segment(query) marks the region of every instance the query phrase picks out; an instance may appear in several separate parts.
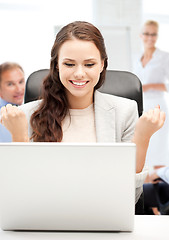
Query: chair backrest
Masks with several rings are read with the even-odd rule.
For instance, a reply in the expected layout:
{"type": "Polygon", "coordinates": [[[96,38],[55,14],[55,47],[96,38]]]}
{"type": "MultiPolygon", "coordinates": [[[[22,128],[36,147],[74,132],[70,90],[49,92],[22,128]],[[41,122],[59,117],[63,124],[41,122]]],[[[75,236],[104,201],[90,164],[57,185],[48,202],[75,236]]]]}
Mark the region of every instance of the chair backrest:
{"type": "MultiPolygon", "coordinates": [[[[101,92],[123,97],[131,99],[136,101],[138,106],[138,112],[140,117],[142,115],[143,109],[142,88],[141,82],[137,76],[130,72],[122,71],[111,70],[107,70],[106,74],[106,78],[104,83],[102,87],[98,90],[101,92]]],[[[25,98],[25,103],[38,99],[41,93],[41,88],[43,80],[48,74],[49,73],[49,69],[44,69],[33,72],[30,76],[29,76],[26,83],[25,98]]]]}
{"type": "Polygon", "coordinates": [[[28,78],[26,82],[25,94],[24,101],[26,103],[39,99],[39,98],[41,95],[41,91],[44,78],[48,75],[49,71],[49,69],[43,69],[36,71],[31,74],[28,78]]]}

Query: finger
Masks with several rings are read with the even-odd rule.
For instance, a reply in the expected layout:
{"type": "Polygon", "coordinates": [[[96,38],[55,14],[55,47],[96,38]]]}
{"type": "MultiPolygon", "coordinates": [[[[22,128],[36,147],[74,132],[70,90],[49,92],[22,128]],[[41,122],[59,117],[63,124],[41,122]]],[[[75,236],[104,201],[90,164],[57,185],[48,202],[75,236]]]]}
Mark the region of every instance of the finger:
{"type": "Polygon", "coordinates": [[[8,104],[4,107],[9,108],[13,106],[10,104],[8,104]]]}
{"type": "Polygon", "coordinates": [[[0,115],[1,113],[0,121],[3,125],[4,124],[3,120],[5,119],[7,114],[6,110],[6,106],[4,106],[1,108],[0,115]]]}
{"type": "Polygon", "coordinates": [[[154,115],[152,121],[153,123],[158,124],[159,127],[161,128],[164,124],[165,120],[165,116],[166,116],[165,112],[161,111],[160,110],[159,108],[155,108],[154,111],[154,115]]]}
{"type": "Polygon", "coordinates": [[[2,121],[4,117],[5,117],[7,112],[6,111],[6,107],[5,106],[1,108],[1,120],[2,118],[1,122],[2,121]]]}
{"type": "Polygon", "coordinates": [[[7,105],[6,106],[6,110],[8,117],[13,116],[13,117],[16,116],[17,112],[18,112],[18,108],[15,106],[11,106],[13,105],[9,104],[7,105]]]}
{"type": "Polygon", "coordinates": [[[17,107],[10,104],[7,104],[6,106],[6,110],[7,112],[10,111],[17,109],[17,107]]]}
{"type": "Polygon", "coordinates": [[[4,105],[1,109],[1,114],[2,116],[5,112],[6,114],[6,107],[4,105]]]}
{"type": "Polygon", "coordinates": [[[165,121],[166,117],[166,116],[165,112],[161,111],[160,114],[160,118],[162,126],[163,125],[165,121]]]}
{"type": "Polygon", "coordinates": [[[152,109],[151,109],[147,112],[147,116],[146,114],[148,120],[151,120],[152,119],[154,114],[154,110],[152,109]]]}
{"type": "Polygon", "coordinates": [[[154,108],[156,108],[160,109],[160,105],[159,104],[154,108]]]}
{"type": "Polygon", "coordinates": [[[156,122],[160,120],[160,109],[161,108],[155,107],[153,111],[153,120],[152,118],[153,122],[156,122]]]}
{"type": "Polygon", "coordinates": [[[154,113],[158,113],[159,114],[161,110],[159,109],[161,108],[156,107],[153,109],[154,113]]]}
{"type": "Polygon", "coordinates": [[[153,109],[149,109],[148,112],[148,114],[153,114],[154,109],[153,111],[153,109]]]}

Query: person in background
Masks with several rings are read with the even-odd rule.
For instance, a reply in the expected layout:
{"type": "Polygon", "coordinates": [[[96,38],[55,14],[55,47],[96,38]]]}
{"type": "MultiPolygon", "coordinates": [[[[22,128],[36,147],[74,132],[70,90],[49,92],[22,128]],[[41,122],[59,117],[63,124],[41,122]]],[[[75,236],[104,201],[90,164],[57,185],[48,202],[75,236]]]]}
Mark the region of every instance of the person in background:
{"type": "Polygon", "coordinates": [[[169,166],[165,166],[167,167],[162,167],[156,170],[150,174],[150,180],[152,183],[156,183],[162,180],[166,182],[168,185],[169,183],[169,166]]]}
{"type": "Polygon", "coordinates": [[[135,62],[133,72],[138,76],[142,83],[143,89],[143,97],[144,111],[151,109],[155,106],[159,104],[161,108],[166,114],[166,120],[163,128],[158,131],[157,133],[152,136],[148,150],[146,160],[147,165],[152,166],[160,166],[169,164],[169,102],[168,84],[169,80],[169,53],[162,51],[156,47],[156,43],[158,38],[159,26],[156,21],[148,20],[142,27],[140,36],[143,44],[144,49],[137,61],[135,62]]]}
{"type": "Polygon", "coordinates": [[[143,184],[145,185],[143,187],[144,191],[144,195],[145,213],[148,214],[153,214],[158,215],[162,214],[169,215],[169,166],[165,167],[163,167],[156,169],[149,175],[149,179],[150,183],[143,184]]]}
{"type": "MultiPolygon", "coordinates": [[[[25,85],[24,72],[22,68],[19,64],[11,62],[6,62],[0,65],[0,109],[4,106],[5,106],[9,103],[13,105],[21,105],[23,102],[25,89],[25,85]]],[[[1,123],[0,125],[0,142],[11,142],[12,138],[10,133],[1,123]]]]}
{"type": "Polygon", "coordinates": [[[142,192],[143,183],[148,172],[144,168],[146,153],[151,136],[163,126],[165,119],[165,113],[161,111],[158,106],[152,110],[144,114],[138,119],[137,103],[132,100],[107,94],[100,93],[97,89],[101,87],[105,79],[107,64],[107,56],[103,37],[98,29],[93,25],[89,23],[81,21],[77,21],[64,26],[58,33],[51,51],[51,61],[49,74],[45,79],[43,83],[42,100],[31,102],[18,107],[9,104],[1,109],[2,118],[1,121],[8,129],[11,132],[13,141],[20,142],[26,142],[30,141],[39,142],[129,142],[133,141],[137,145],[136,158],[136,193],[135,202],[137,202],[142,192]]]}

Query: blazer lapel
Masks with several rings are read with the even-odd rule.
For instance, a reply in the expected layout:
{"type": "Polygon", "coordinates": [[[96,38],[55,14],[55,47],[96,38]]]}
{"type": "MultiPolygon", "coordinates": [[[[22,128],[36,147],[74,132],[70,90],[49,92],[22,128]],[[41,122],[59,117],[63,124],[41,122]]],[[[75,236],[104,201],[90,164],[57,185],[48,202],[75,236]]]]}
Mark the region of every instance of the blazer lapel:
{"type": "Polygon", "coordinates": [[[97,142],[115,142],[115,110],[112,104],[111,106],[105,99],[103,94],[97,91],[95,91],[95,99],[94,103],[95,111],[95,116],[96,132],[97,142]]]}

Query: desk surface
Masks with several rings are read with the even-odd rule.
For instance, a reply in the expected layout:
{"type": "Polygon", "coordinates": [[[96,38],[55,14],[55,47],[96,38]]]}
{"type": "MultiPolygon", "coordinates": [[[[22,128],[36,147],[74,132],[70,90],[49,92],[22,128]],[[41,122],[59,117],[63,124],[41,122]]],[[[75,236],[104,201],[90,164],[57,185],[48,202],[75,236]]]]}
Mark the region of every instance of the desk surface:
{"type": "Polygon", "coordinates": [[[160,240],[160,239],[164,240],[168,240],[169,238],[169,216],[144,216],[138,215],[136,216],[135,217],[135,224],[134,231],[131,233],[80,233],[66,232],[68,233],[60,232],[24,232],[4,231],[0,230],[0,240],[55,240],[84,240],[82,239],[89,240],[123,240],[160,240]]]}

